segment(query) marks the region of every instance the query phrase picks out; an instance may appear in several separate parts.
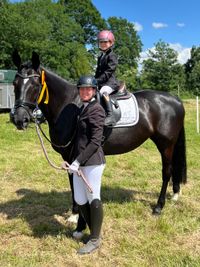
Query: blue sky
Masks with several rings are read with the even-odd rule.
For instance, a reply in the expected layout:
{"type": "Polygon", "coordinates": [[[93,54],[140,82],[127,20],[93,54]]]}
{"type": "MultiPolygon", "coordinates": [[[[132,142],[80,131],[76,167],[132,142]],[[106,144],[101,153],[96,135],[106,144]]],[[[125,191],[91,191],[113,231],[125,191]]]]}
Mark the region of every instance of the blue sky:
{"type": "MultiPolygon", "coordinates": [[[[102,17],[106,19],[112,16],[121,17],[126,19],[134,24],[143,44],[143,51],[141,54],[141,58],[146,58],[146,51],[149,49],[153,49],[154,44],[161,40],[167,43],[179,53],[179,59],[180,63],[184,63],[190,56],[190,50],[193,45],[200,46],[200,0],[92,0],[92,2],[97,9],[101,14],[102,17]]],[[[21,0],[11,0],[11,2],[16,2],[21,0]]]]}
{"type": "Polygon", "coordinates": [[[139,35],[143,44],[143,50],[142,57],[145,58],[145,51],[152,48],[160,39],[167,43],[179,53],[179,59],[180,63],[184,63],[190,55],[190,49],[193,45],[200,46],[200,0],[136,0],[92,0],[92,2],[101,14],[102,17],[106,19],[111,16],[122,17],[135,24],[139,35]]]}

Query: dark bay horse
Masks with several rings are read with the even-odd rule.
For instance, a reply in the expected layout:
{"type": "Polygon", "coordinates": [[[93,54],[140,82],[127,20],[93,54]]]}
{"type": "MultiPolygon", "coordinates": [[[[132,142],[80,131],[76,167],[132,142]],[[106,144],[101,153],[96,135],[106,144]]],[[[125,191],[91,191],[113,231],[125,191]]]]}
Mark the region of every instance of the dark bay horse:
{"type": "MultiPolygon", "coordinates": [[[[161,156],[162,162],[162,186],[158,200],[153,210],[153,214],[160,214],[165,202],[167,188],[170,177],[172,177],[173,187],[173,191],[176,198],[180,191],[180,183],[186,183],[186,159],[185,142],[184,119],[185,112],[182,102],[177,98],[165,92],[161,92],[150,90],[142,90],[134,93],[138,103],[139,109],[139,120],[136,126],[110,129],[110,134],[104,145],[104,151],[106,155],[112,155],[125,153],[135,149],[143,143],[149,138],[154,142],[161,156]]],[[[78,112],[81,105],[76,86],[71,84],[65,80],[48,70],[40,66],[40,62],[38,54],[33,51],[31,61],[23,64],[17,51],[13,52],[13,61],[16,66],[18,71],[14,80],[15,100],[14,123],[18,129],[24,129],[30,120],[33,109],[36,107],[38,99],[42,99],[39,106],[48,122],[50,138],[54,149],[61,154],[64,160],[71,162],[71,152],[73,144],[73,136],[75,132],[78,112]],[[45,81],[48,89],[44,90],[44,80],[42,72],[45,73],[45,81]]],[[[69,176],[72,193],[73,198],[72,176],[69,176]]],[[[75,207],[75,203],[73,200],[73,211],[76,211],[75,207]]]]}

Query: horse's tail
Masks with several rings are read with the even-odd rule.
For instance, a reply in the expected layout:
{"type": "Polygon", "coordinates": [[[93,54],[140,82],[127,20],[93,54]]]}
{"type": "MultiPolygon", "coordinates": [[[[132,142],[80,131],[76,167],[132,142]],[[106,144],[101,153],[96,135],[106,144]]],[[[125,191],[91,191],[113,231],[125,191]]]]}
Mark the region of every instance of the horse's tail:
{"type": "Polygon", "coordinates": [[[184,185],[187,181],[187,171],[186,152],[185,131],[184,126],[183,126],[180,132],[176,143],[174,149],[173,157],[172,162],[172,177],[173,183],[179,183],[177,184],[183,183],[184,185]]]}

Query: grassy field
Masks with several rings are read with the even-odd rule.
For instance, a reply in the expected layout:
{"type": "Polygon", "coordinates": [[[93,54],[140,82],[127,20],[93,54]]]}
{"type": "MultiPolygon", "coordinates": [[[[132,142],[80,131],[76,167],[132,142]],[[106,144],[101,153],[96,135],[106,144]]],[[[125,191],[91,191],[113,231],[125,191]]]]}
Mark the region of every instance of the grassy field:
{"type": "MultiPolygon", "coordinates": [[[[66,266],[77,267],[81,266],[94,267],[103,266],[164,267],[200,266],[200,166],[199,162],[200,136],[196,132],[196,121],[195,100],[185,100],[186,116],[185,122],[187,145],[188,184],[182,187],[182,195],[178,202],[171,201],[172,187],[168,187],[167,201],[161,217],[152,216],[152,205],[156,204],[161,184],[161,165],[160,156],[154,144],[149,140],[137,149],[127,154],[107,157],[107,163],[102,182],[102,198],[104,205],[104,220],[102,232],[103,241],[100,250],[91,255],[83,256],[77,256],[76,249],[83,245],[71,239],[71,233],[76,226],[67,222],[70,206],[71,196],[67,176],[64,171],[57,171],[50,167],[45,159],[35,131],[34,125],[25,132],[18,132],[9,121],[8,114],[0,114],[0,243],[0,267],[17,266],[24,266],[59,267],[66,266]]],[[[60,156],[53,151],[50,146],[46,144],[50,159],[59,166],[62,161],[60,156]]],[[[47,129],[46,125],[42,126],[47,129]]]]}

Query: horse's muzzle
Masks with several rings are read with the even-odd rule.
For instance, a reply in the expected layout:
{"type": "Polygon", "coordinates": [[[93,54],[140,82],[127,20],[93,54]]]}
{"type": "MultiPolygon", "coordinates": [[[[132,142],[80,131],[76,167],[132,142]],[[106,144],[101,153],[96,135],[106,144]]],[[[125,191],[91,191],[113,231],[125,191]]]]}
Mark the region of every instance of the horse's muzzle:
{"type": "Polygon", "coordinates": [[[25,130],[28,126],[29,122],[30,122],[28,118],[24,118],[23,121],[19,120],[15,120],[15,124],[18,130],[25,130]]]}
{"type": "Polygon", "coordinates": [[[31,120],[30,112],[25,108],[23,107],[19,107],[15,109],[13,109],[10,113],[10,121],[15,125],[18,130],[25,130],[28,126],[31,120]]]}

